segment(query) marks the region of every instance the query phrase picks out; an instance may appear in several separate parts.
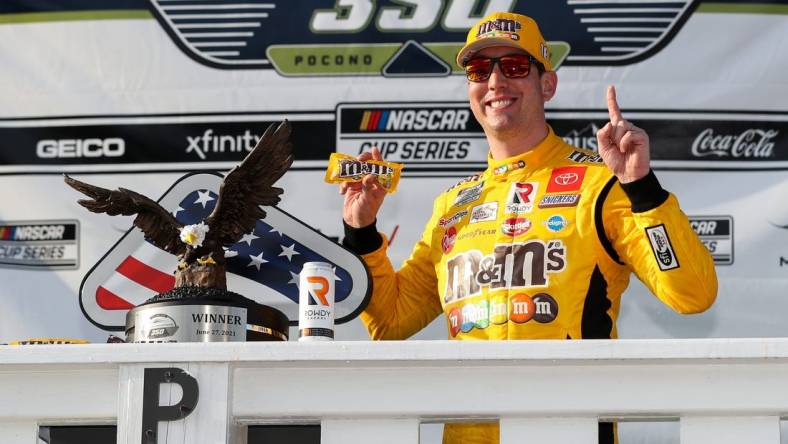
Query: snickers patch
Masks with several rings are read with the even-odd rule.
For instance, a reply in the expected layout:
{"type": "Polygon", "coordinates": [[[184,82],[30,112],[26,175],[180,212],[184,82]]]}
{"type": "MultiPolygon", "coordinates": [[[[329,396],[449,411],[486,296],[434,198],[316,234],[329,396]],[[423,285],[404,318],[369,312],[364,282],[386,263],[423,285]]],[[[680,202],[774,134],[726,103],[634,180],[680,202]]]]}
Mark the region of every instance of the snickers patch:
{"type": "Polygon", "coordinates": [[[580,199],[580,194],[557,194],[555,195],[547,195],[542,197],[538,204],[539,209],[540,208],[571,207],[576,206],[580,199]]]}

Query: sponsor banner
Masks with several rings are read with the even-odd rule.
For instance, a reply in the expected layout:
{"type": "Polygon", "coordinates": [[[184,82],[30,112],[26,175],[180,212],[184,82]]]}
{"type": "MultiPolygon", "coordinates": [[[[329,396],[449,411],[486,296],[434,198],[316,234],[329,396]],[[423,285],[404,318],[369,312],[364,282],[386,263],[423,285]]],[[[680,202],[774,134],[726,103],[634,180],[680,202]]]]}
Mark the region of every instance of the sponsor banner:
{"type": "MultiPolygon", "coordinates": [[[[567,162],[597,162],[595,133],[608,119],[604,98],[606,85],[615,84],[624,116],[650,133],[653,165],[663,186],[678,197],[683,211],[697,219],[696,230],[715,258],[720,285],[717,301],[710,312],[688,318],[674,316],[634,278],[625,296],[618,325],[621,337],[780,336],[785,328],[777,316],[788,277],[788,206],[781,205],[788,188],[784,173],[788,166],[785,70],[788,11],[783,1],[702,3],[693,1],[595,3],[589,0],[521,2],[507,0],[423,2],[319,0],[314,2],[117,0],[29,1],[0,1],[0,40],[6,42],[0,79],[0,219],[6,221],[78,221],[80,233],[76,265],[71,268],[0,266],[6,316],[0,318],[0,340],[54,335],[104,341],[107,336],[80,312],[80,285],[92,267],[129,227],[130,219],[89,214],[74,202],[78,197],[63,188],[60,172],[88,172],[97,183],[122,185],[158,197],[186,171],[225,170],[233,166],[268,124],[288,118],[293,126],[295,166],[278,184],[287,190],[280,208],[334,238],[342,234],[341,199],[335,186],[324,184],[322,174],[331,151],[354,154],[376,143],[390,160],[406,164],[397,192],[387,196],[378,218],[378,229],[389,236],[391,263],[403,263],[421,236],[435,196],[469,175],[487,167],[487,143],[467,104],[467,82],[453,59],[472,21],[492,10],[513,9],[539,19],[558,68],[559,89],[546,108],[551,126],[571,144],[593,151],[572,153],[567,162]],[[748,316],[742,316],[740,294],[748,294],[748,316]],[[729,239],[725,233],[725,217],[731,218],[729,239]]],[[[96,285],[139,302],[168,279],[132,280],[124,276],[142,268],[130,256],[171,276],[171,261],[154,261],[142,241],[140,248],[105,266],[109,280],[96,285]]],[[[493,281],[517,288],[524,281],[518,275],[486,276],[473,269],[476,260],[497,261],[468,254],[451,272],[470,284],[450,289],[456,300],[493,281]]],[[[546,194],[547,180],[527,200],[555,216],[572,212],[581,201],[578,190],[546,194]]],[[[451,257],[458,255],[456,241],[493,239],[501,235],[500,225],[484,221],[445,239],[451,257]]],[[[534,232],[563,234],[583,227],[554,218],[530,221],[535,227],[516,239],[541,258],[541,247],[527,243],[534,232]]],[[[446,208],[442,234],[488,200],[471,190],[460,195],[457,207],[446,208]]],[[[85,292],[101,325],[117,325],[121,303],[95,291],[85,292]]],[[[242,294],[287,305],[293,302],[256,281],[238,288],[242,294]]],[[[347,313],[348,322],[337,327],[337,339],[366,339],[364,328],[347,313]]],[[[232,258],[240,267],[232,285],[252,282],[242,274],[258,274],[257,263],[248,258],[232,258]]],[[[418,339],[446,338],[446,322],[438,320],[418,339]]],[[[538,268],[529,271],[539,278],[517,290],[535,299],[543,275],[538,268]]],[[[294,243],[271,247],[275,258],[288,263],[294,243]]],[[[490,323],[496,323],[502,306],[490,303],[490,323]]],[[[479,182],[475,180],[452,189],[453,196],[479,182]]],[[[259,272],[275,259],[264,253],[259,272]]],[[[527,213],[499,215],[500,219],[531,216],[527,213]]]]}
{"type": "Polygon", "coordinates": [[[690,225],[702,242],[708,249],[712,256],[716,265],[733,265],[734,259],[733,216],[689,216],[690,225]]]}
{"type": "MultiPolygon", "coordinates": [[[[788,113],[723,113],[719,112],[693,113],[646,111],[625,112],[626,118],[645,130],[650,138],[652,164],[655,168],[734,169],[788,169],[788,113]]],[[[596,132],[607,122],[599,117],[586,119],[565,119],[560,117],[561,112],[549,112],[548,117],[556,133],[569,143],[580,148],[597,150],[596,132]]],[[[593,157],[589,158],[576,154],[572,159],[576,161],[596,161],[593,157]]]]}
{"type": "Polygon", "coordinates": [[[40,220],[38,221],[27,221],[5,222],[0,223],[0,267],[22,268],[29,269],[77,269],[79,264],[79,222],[75,220],[40,220]]]}
{"type": "Polygon", "coordinates": [[[267,114],[175,116],[103,117],[28,120],[16,119],[0,120],[0,140],[15,149],[0,151],[0,173],[54,171],[114,171],[187,170],[230,167],[239,162],[255,145],[268,126],[286,119],[291,122],[294,154],[301,167],[309,167],[309,161],[319,160],[321,169],[334,147],[331,138],[334,130],[333,113],[294,114],[267,114]]]}
{"type": "MultiPolygon", "coordinates": [[[[406,163],[404,173],[410,176],[444,174],[460,176],[486,169],[488,146],[482,130],[466,103],[455,103],[339,104],[335,114],[324,112],[300,113],[256,113],[219,115],[98,117],[35,119],[0,119],[0,140],[16,148],[0,153],[0,173],[55,171],[112,171],[189,170],[226,167],[242,159],[269,125],[288,118],[293,126],[292,137],[298,168],[322,168],[333,150],[355,155],[377,146],[387,160],[406,163]]],[[[788,169],[788,137],[788,113],[731,115],[710,119],[708,114],[653,112],[638,111],[626,114],[628,118],[647,131],[651,142],[653,167],[658,168],[733,169],[788,169]]],[[[596,131],[605,123],[596,112],[585,112],[589,120],[561,117],[562,111],[548,112],[549,121],[557,134],[573,145],[586,149],[596,150],[596,131]]],[[[600,161],[595,157],[576,153],[569,157],[576,161],[600,161]]]]}
{"type": "MultiPolygon", "coordinates": [[[[486,169],[488,146],[482,130],[465,103],[415,103],[343,104],[337,107],[337,150],[354,155],[377,146],[387,160],[407,163],[405,173],[412,175],[437,172],[461,174],[486,169]]],[[[635,110],[625,116],[648,132],[651,144],[652,165],[656,168],[723,169],[788,169],[788,150],[779,148],[788,145],[788,113],[699,113],[635,110]]],[[[597,150],[596,132],[606,123],[599,112],[589,111],[566,112],[548,109],[548,119],[557,135],[578,148],[597,150]],[[587,119],[577,118],[585,114],[587,119]]],[[[600,157],[574,153],[569,159],[579,162],[601,162],[600,157]]]]}

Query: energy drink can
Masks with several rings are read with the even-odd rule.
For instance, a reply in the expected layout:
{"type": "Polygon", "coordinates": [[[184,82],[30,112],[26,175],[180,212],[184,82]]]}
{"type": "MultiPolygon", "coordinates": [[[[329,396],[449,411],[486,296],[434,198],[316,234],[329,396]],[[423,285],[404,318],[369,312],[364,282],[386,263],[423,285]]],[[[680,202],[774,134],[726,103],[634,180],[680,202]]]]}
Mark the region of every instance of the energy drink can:
{"type": "Polygon", "coordinates": [[[333,265],[323,262],[308,262],[303,265],[299,281],[299,341],[328,341],[334,339],[334,309],[335,285],[333,265]]]}

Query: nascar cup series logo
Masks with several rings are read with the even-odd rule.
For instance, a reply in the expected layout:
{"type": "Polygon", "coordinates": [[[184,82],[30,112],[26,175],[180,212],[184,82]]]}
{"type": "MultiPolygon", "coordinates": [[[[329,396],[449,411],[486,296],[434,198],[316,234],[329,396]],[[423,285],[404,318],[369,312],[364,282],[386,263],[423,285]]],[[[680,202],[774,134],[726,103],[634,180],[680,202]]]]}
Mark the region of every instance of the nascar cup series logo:
{"type": "Polygon", "coordinates": [[[79,257],[79,223],[75,220],[39,220],[37,221],[26,221],[6,222],[0,225],[0,267],[36,269],[74,269],[78,267],[79,257]]]}
{"type": "Polygon", "coordinates": [[[387,161],[408,163],[406,174],[418,174],[420,169],[434,169],[436,165],[451,162],[464,168],[457,173],[464,176],[485,169],[487,148],[481,127],[473,117],[467,102],[443,103],[340,104],[337,108],[337,151],[355,156],[376,146],[387,161]]]}

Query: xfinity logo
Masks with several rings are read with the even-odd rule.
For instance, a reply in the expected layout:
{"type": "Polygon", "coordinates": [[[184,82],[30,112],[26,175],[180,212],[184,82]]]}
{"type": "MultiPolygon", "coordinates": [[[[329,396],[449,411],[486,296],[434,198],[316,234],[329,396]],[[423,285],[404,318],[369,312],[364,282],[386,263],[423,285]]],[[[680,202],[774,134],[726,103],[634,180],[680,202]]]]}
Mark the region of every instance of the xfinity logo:
{"type": "Polygon", "coordinates": [[[238,152],[248,152],[252,150],[261,136],[256,134],[252,134],[249,129],[240,135],[223,135],[215,134],[213,129],[206,129],[201,136],[186,136],[188,145],[185,152],[188,154],[193,153],[198,156],[201,160],[206,160],[209,154],[213,153],[238,152]]]}
{"type": "Polygon", "coordinates": [[[65,158],[99,158],[103,157],[112,158],[122,157],[125,153],[125,141],[121,138],[108,138],[104,139],[94,138],[86,139],[48,139],[40,140],[36,146],[36,154],[38,158],[46,159],[65,158]]]}
{"type": "Polygon", "coordinates": [[[707,128],[698,135],[692,145],[692,154],[696,157],[705,157],[709,156],[751,159],[764,159],[773,157],[775,144],[772,140],[779,135],[779,130],[748,129],[739,134],[715,134],[711,128],[707,128]]]}

